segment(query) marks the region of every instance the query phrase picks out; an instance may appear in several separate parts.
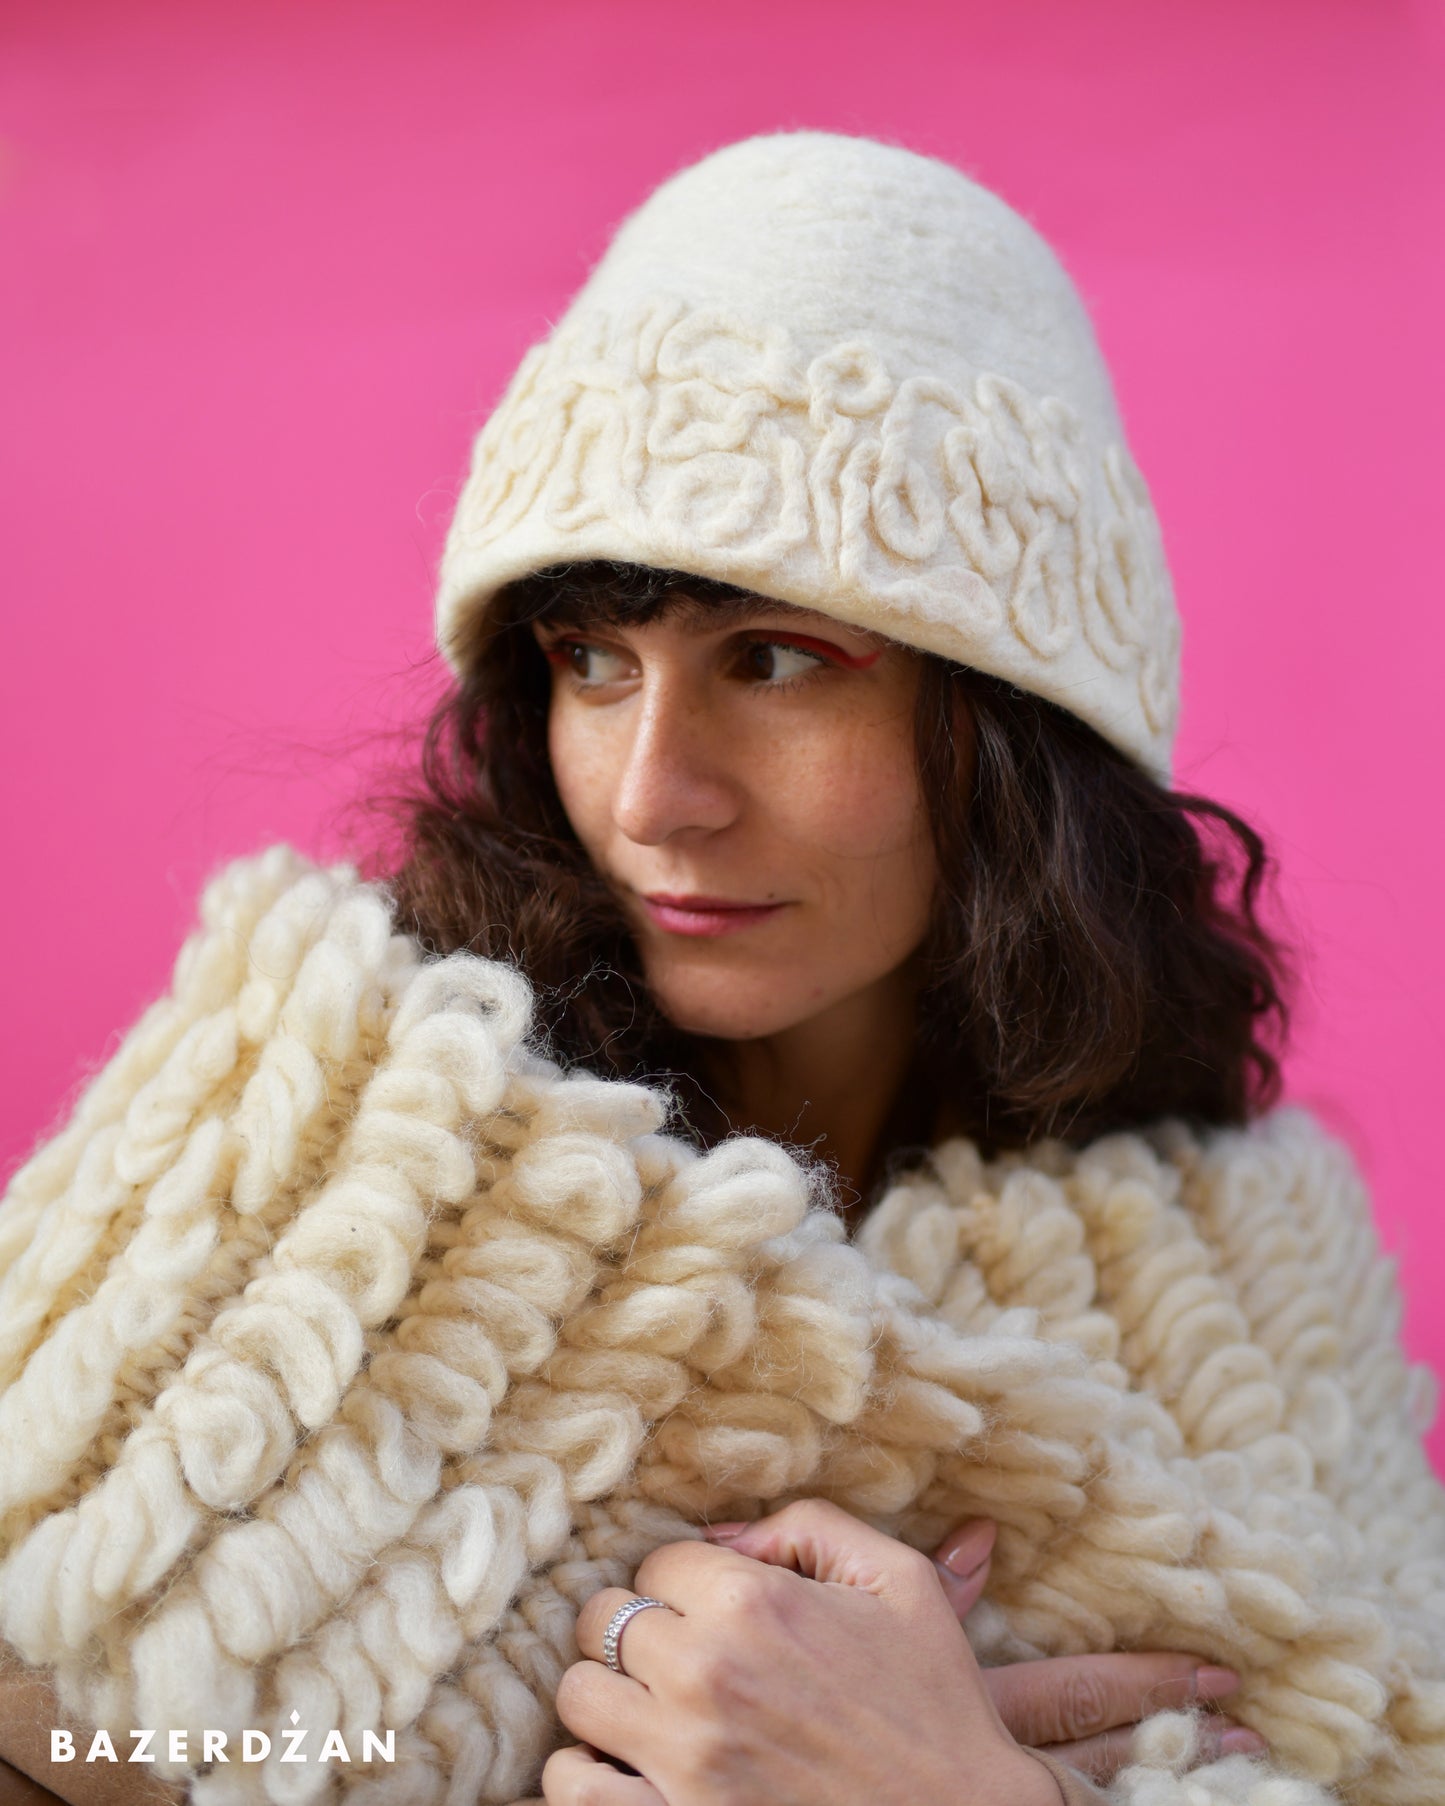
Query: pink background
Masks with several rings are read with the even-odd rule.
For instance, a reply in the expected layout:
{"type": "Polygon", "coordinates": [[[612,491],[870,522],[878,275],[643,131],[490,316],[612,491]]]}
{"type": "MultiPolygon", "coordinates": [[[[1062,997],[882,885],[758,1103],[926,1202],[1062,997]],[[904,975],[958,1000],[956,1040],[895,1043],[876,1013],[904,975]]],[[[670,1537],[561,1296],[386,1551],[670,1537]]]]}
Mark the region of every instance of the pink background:
{"type": "Polygon", "coordinates": [[[1445,393],[1445,11],[1400,0],[1113,0],[847,4],[845,0],[500,4],[493,0],[317,5],[300,0],[9,0],[0,17],[0,378],[5,654],[0,670],[7,1069],[0,1097],[0,1163],[10,1168],[166,976],[204,874],[222,859],[285,836],[316,852],[346,844],[342,804],[436,686],[428,635],[432,572],[471,435],[524,348],[555,318],[618,219],[663,175],[723,141],[801,125],[885,136],[956,161],[1035,220],[1077,277],[1114,370],[1131,439],[1161,512],[1185,622],[1185,705],[1176,781],[1239,807],[1279,852],[1285,913],[1311,952],[1288,1088],[1350,1139],[1371,1182],[1385,1239],[1403,1258],[1409,1347],[1445,1372],[1445,1220],[1438,1205],[1442,1003],[1440,496],[1445,393]]]}

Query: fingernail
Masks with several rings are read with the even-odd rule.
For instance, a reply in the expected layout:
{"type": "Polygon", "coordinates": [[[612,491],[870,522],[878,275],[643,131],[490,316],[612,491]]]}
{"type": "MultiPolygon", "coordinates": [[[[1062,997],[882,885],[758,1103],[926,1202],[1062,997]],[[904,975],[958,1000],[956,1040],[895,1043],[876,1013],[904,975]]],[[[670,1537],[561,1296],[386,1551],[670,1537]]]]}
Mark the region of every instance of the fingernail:
{"type": "Polygon", "coordinates": [[[1234,1727],[1224,1732],[1220,1739],[1220,1748],[1224,1754],[1242,1753],[1248,1755],[1264,1754],[1268,1747],[1265,1739],[1253,1730],[1240,1727],[1234,1727]]]}
{"type": "Polygon", "coordinates": [[[1236,1671],[1223,1667],[1206,1665],[1196,1669],[1194,1677],[1196,1699],[1206,1700],[1218,1698],[1238,1690],[1242,1679],[1236,1671]]]}
{"type": "Polygon", "coordinates": [[[705,1536],[710,1540],[724,1542],[732,1540],[748,1527],[746,1521],[727,1521],[703,1526],[705,1536]]]}
{"type": "Polygon", "coordinates": [[[997,1526],[992,1520],[980,1519],[963,1526],[942,1544],[934,1558],[956,1578],[965,1579],[976,1573],[990,1555],[996,1538],[997,1526]]]}

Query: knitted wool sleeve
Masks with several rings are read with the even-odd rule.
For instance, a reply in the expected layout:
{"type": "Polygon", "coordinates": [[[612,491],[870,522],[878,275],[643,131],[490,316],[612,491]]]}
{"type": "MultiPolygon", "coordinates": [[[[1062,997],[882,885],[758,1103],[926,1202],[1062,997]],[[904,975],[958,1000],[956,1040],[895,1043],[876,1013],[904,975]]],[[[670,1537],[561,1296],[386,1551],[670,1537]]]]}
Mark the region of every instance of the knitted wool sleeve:
{"type": "Polygon", "coordinates": [[[1279,1767],[1235,1758],[1203,1765],[1187,1714],[1149,1719],[1108,1796],[1118,1806],[1424,1806],[1445,1796],[1445,1507],[1418,1445],[1426,1394],[1399,1356],[1394,1281],[1375,1256],[1367,1205],[1347,1153],[1296,1110],[1237,1132],[1195,1136],[1178,1124],[988,1161],[955,1140],[891,1189],[851,1244],[810,1172],[774,1143],[739,1137],[704,1154],[665,1131],[666,1101],[650,1089],[561,1072],[527,1045],[530,996],[514,970],[466,955],[430,962],[394,924],[385,892],[279,848],[225,870],[207,890],[169,994],[149,1010],[82,1097],[68,1126],[16,1173],[0,1211],[0,1633],[86,1726],[154,1725],[271,1735],[266,1761],[157,1764],[201,1805],[349,1799],[363,1806],[519,1801],[564,1733],[551,1706],[583,1601],[707,1517],[745,1517],[814,1493],[923,1548],[972,1514],[999,1521],[990,1591],[967,1626],[983,1661],[1126,1647],[1186,1649],[1241,1670],[1237,1715],[1268,1737],[1279,1767]],[[279,1761],[289,1726],[311,1736],[311,1761],[279,1761]],[[364,1733],[394,1735],[394,1761],[364,1750],[364,1733]],[[314,1759],[332,1729],[351,1759],[314,1759]]]}

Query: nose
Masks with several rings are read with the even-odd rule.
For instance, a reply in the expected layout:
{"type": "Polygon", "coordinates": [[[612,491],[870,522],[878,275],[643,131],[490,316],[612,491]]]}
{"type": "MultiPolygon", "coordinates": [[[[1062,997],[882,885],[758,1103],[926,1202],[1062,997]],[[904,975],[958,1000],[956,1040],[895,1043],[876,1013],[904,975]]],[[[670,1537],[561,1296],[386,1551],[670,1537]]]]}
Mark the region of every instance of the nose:
{"type": "Polygon", "coordinates": [[[638,844],[655,845],[682,835],[712,833],[729,826],[739,813],[740,793],[726,769],[726,737],[718,732],[694,686],[677,673],[655,671],[646,677],[628,724],[630,734],[613,803],[613,819],[623,834],[638,844]]]}

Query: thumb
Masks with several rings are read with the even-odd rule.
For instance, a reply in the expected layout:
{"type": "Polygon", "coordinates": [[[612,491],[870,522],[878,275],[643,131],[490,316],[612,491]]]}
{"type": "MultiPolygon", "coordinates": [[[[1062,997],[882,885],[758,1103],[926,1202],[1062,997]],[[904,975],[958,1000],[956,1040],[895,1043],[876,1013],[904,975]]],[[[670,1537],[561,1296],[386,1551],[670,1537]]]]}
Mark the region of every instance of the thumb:
{"type": "Polygon", "coordinates": [[[933,1559],[943,1591],[958,1618],[963,1620],[984,1592],[991,1570],[991,1558],[998,1527],[992,1520],[980,1518],[967,1521],[957,1527],[933,1552],[933,1559]]]}
{"type": "Polygon", "coordinates": [[[793,1570],[807,1578],[854,1586],[879,1594],[897,1591],[905,1573],[918,1564],[918,1553],[826,1500],[806,1499],[789,1504],[777,1512],[746,1524],[719,1524],[706,1529],[708,1539],[756,1560],[793,1570]]]}

